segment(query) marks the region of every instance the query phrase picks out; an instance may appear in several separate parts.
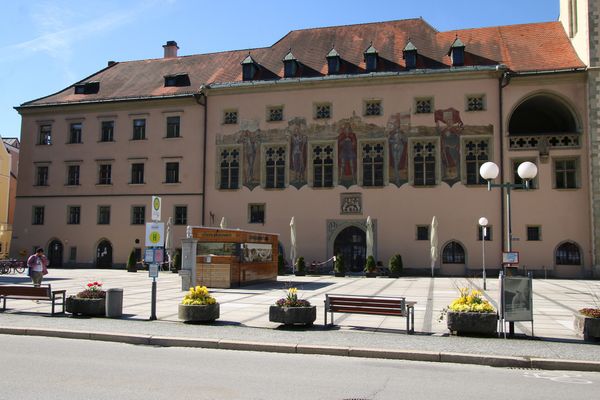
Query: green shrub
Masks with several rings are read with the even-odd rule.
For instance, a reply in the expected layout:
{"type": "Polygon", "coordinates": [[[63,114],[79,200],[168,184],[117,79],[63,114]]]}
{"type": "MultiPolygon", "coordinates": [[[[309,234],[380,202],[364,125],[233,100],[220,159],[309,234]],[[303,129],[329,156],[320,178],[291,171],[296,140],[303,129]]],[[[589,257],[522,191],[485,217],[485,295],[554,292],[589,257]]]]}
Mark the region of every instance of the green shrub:
{"type": "Polygon", "coordinates": [[[283,254],[279,253],[278,258],[278,274],[280,275],[284,275],[285,273],[285,262],[283,254]]]}
{"type": "Polygon", "coordinates": [[[177,248],[179,249],[176,249],[173,259],[173,268],[177,271],[181,270],[181,249],[177,248]]]}
{"type": "Polygon", "coordinates": [[[388,266],[389,266],[390,273],[396,275],[400,275],[402,272],[403,268],[403,264],[402,257],[400,254],[396,254],[390,258],[388,266]]]}
{"type": "Polygon", "coordinates": [[[135,269],[137,261],[135,258],[135,250],[132,250],[130,253],[127,263],[127,270],[131,270],[135,269]]]}
{"type": "Polygon", "coordinates": [[[341,254],[336,255],[336,259],[334,265],[334,271],[337,273],[345,273],[345,266],[343,258],[341,254]]]}
{"type": "Polygon", "coordinates": [[[305,262],[304,257],[299,257],[297,261],[297,271],[302,273],[306,271],[306,266],[305,262]]]}
{"type": "Polygon", "coordinates": [[[365,272],[372,273],[376,272],[376,262],[373,256],[369,256],[366,261],[366,265],[364,269],[365,272]]]}

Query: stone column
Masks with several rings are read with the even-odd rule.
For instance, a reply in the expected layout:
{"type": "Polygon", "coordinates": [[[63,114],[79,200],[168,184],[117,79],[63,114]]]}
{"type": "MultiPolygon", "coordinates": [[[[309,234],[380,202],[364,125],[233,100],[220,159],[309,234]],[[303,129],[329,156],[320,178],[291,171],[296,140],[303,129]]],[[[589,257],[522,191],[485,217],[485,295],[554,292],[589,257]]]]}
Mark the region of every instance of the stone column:
{"type": "Polygon", "coordinates": [[[195,285],[196,279],[196,263],[197,239],[190,238],[182,239],[182,266],[179,272],[179,276],[181,277],[182,290],[187,290],[191,287],[195,285]]]}

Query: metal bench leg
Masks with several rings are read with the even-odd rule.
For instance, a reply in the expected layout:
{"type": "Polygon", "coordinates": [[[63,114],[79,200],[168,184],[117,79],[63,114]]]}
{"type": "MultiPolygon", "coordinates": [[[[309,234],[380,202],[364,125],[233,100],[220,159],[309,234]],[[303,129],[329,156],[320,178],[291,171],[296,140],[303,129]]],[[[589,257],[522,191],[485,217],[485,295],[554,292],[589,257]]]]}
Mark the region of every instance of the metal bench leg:
{"type": "Polygon", "coordinates": [[[1,311],[5,311],[6,307],[6,297],[3,297],[3,310],[1,311]]]}
{"type": "Polygon", "coordinates": [[[411,324],[412,326],[411,333],[414,334],[414,307],[413,305],[410,309],[411,324]]]}

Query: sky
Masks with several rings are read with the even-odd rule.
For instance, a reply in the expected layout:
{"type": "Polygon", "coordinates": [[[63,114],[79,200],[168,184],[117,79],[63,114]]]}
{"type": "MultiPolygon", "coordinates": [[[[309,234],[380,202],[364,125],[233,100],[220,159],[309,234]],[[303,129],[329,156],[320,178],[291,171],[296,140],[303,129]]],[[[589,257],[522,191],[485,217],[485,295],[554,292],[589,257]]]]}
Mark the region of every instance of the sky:
{"type": "Polygon", "coordinates": [[[557,21],[559,16],[559,0],[383,0],[376,1],[354,0],[253,1],[219,0],[3,0],[0,18],[0,136],[5,137],[20,137],[21,116],[12,108],[25,102],[57,92],[105,67],[109,60],[123,61],[163,57],[163,44],[174,39],[180,47],[179,55],[185,55],[270,46],[290,31],[299,29],[394,20],[421,17],[439,31],[525,23],[557,21]]]}

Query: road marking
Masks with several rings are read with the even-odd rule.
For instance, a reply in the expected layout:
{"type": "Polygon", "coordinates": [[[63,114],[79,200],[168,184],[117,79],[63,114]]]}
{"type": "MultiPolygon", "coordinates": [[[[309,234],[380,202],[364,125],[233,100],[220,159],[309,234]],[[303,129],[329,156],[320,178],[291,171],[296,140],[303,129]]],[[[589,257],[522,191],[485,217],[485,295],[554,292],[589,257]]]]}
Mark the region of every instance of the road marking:
{"type": "Polygon", "coordinates": [[[581,377],[579,374],[575,375],[571,375],[563,373],[545,372],[527,372],[523,375],[526,377],[532,378],[547,379],[556,382],[562,383],[583,384],[592,384],[593,382],[581,377]]]}

